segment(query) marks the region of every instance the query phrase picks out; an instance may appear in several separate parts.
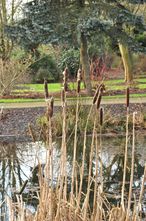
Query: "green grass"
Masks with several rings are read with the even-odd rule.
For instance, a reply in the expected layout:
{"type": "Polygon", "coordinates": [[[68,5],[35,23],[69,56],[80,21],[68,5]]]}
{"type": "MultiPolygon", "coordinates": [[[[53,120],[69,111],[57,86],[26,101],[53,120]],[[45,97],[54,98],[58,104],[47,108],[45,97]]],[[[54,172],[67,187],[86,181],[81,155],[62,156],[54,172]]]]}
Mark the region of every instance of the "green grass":
{"type": "MultiPolygon", "coordinates": [[[[42,84],[21,84],[17,86],[20,87],[20,88],[13,90],[13,93],[18,93],[22,94],[25,93],[25,94],[33,92],[38,93],[36,92],[43,93],[44,91],[44,85],[42,84]]],[[[122,79],[115,79],[111,80],[105,80],[104,82],[107,90],[124,90],[126,87],[126,85],[124,85],[124,80],[122,79]]],[[[62,84],[60,83],[49,83],[48,86],[49,91],[52,92],[59,92],[62,88],[62,84]]],[[[138,83],[135,86],[140,89],[146,89],[146,79],[136,79],[134,80],[138,83]]],[[[76,89],[77,86],[75,81],[75,83],[70,82],[69,85],[70,90],[76,89]]],[[[81,85],[81,89],[85,88],[84,87],[83,82],[81,85]]],[[[92,82],[93,86],[94,85],[98,84],[96,82],[92,82]]]]}
{"type": "MultiPolygon", "coordinates": [[[[13,93],[23,93],[38,92],[43,93],[44,91],[44,85],[42,84],[21,84],[17,86],[21,88],[13,90],[13,93]]],[[[48,90],[51,92],[57,92],[61,91],[62,87],[62,84],[60,83],[49,83],[48,86],[48,90]]],[[[69,83],[69,89],[71,90],[76,89],[77,85],[76,83],[71,83],[73,82],[69,83]]],[[[81,89],[85,88],[84,87],[83,82],[81,85],[81,89]]]]}
{"type": "MultiPolygon", "coordinates": [[[[43,93],[44,93],[44,85],[42,84],[22,84],[18,85],[18,88],[13,91],[13,94],[17,93],[18,94],[20,93],[21,95],[25,94],[25,95],[30,93],[33,92],[38,93],[36,92],[43,93]]],[[[126,86],[123,79],[115,79],[111,80],[107,80],[104,82],[106,87],[106,89],[107,91],[112,90],[112,91],[121,90],[125,90],[126,86]]],[[[0,103],[17,103],[36,102],[40,102],[44,100],[42,99],[31,99],[27,98],[21,99],[23,98],[20,98],[16,99],[0,99],[0,103]]],[[[60,92],[62,88],[62,84],[60,83],[49,83],[48,86],[49,92],[60,92]]],[[[146,89],[146,79],[144,78],[140,78],[142,79],[135,79],[136,84],[132,87],[135,87],[141,89],[146,89]]],[[[113,96],[104,96],[104,99],[125,98],[125,95],[115,95],[113,96]]],[[[70,82],[69,85],[70,90],[75,90],[77,86],[76,82],[74,83],[70,82]]],[[[130,96],[134,98],[146,97],[146,94],[134,94],[130,96]]],[[[82,90],[84,88],[84,84],[82,82],[81,87],[82,90]]],[[[97,85],[97,83],[92,81],[93,85],[97,85]]],[[[67,98],[70,99],[76,99],[76,97],[72,98],[67,98]]],[[[87,100],[90,97],[86,97],[87,100]]],[[[83,99],[85,99],[84,97],[83,99]]]]}
{"type": "Polygon", "coordinates": [[[21,98],[16,98],[18,99],[0,99],[0,103],[21,103],[34,102],[42,102],[45,100],[43,99],[35,99],[23,98],[25,99],[21,98]]]}
{"type": "MultiPolygon", "coordinates": [[[[23,99],[21,98],[17,98],[19,99],[0,99],[0,102],[1,104],[6,103],[21,103],[36,102],[43,102],[46,100],[42,99],[31,99],[27,98],[23,99]]],[[[125,95],[115,95],[113,96],[103,96],[103,100],[110,99],[118,99],[125,98],[125,95]]],[[[133,98],[139,98],[146,97],[146,94],[131,94],[130,97],[133,98]]],[[[87,100],[87,102],[89,98],[89,101],[93,99],[93,97],[91,97],[87,96],[89,97],[84,97],[80,98],[83,100],[87,100]]],[[[70,100],[71,102],[71,100],[75,101],[76,99],[76,97],[71,97],[66,99],[69,101],[70,100]]],[[[60,101],[60,99],[55,99],[56,101],[60,101]]]]}

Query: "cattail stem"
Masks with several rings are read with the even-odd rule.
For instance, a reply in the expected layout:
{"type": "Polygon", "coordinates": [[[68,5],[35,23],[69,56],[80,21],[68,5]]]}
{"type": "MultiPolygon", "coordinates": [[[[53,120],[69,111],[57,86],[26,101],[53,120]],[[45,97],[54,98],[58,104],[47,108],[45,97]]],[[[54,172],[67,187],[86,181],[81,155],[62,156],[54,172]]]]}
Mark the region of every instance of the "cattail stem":
{"type": "Polygon", "coordinates": [[[88,178],[87,191],[83,207],[84,212],[83,215],[83,220],[86,220],[87,215],[87,211],[89,200],[90,190],[91,192],[90,187],[93,181],[92,176],[91,178],[92,172],[92,164],[93,160],[94,144],[95,140],[96,124],[96,119],[95,119],[93,128],[92,137],[91,145],[90,149],[90,153],[89,166],[88,178]]]}
{"type": "Polygon", "coordinates": [[[140,194],[139,199],[138,205],[141,218],[142,221],[142,200],[144,191],[144,187],[146,178],[146,165],[145,163],[144,174],[142,181],[140,194]]]}
{"type": "Polygon", "coordinates": [[[134,112],[133,115],[133,134],[132,149],[132,154],[131,165],[131,169],[130,184],[129,191],[128,202],[128,206],[127,210],[126,221],[129,219],[129,216],[131,204],[132,190],[133,181],[134,173],[134,163],[135,147],[135,118],[136,112],[134,112]]]}
{"type": "Polygon", "coordinates": [[[124,212],[125,210],[124,200],[125,186],[126,176],[127,162],[128,148],[128,144],[129,128],[129,108],[127,108],[126,123],[126,136],[125,149],[124,164],[123,179],[122,185],[121,198],[121,205],[124,212]]]}
{"type": "Polygon", "coordinates": [[[66,170],[67,156],[66,137],[66,94],[64,90],[63,95],[64,93],[63,97],[62,114],[63,119],[62,126],[62,136],[61,153],[60,170],[59,184],[60,184],[58,196],[58,206],[56,216],[56,220],[59,220],[60,212],[60,205],[62,197],[66,202],[67,198],[67,177],[66,170]]]}
{"type": "MultiPolygon", "coordinates": [[[[83,180],[84,172],[85,158],[86,148],[87,132],[88,123],[92,112],[93,110],[93,104],[90,109],[89,114],[88,114],[86,123],[84,131],[84,136],[83,147],[82,162],[80,175],[80,179],[79,192],[78,194],[77,205],[80,206],[81,196],[82,190],[83,180]]],[[[77,208],[77,212],[78,210],[80,208],[77,208]]]]}
{"type": "Polygon", "coordinates": [[[33,142],[35,143],[36,141],[36,137],[34,132],[30,123],[28,125],[28,130],[33,142]]]}
{"type": "Polygon", "coordinates": [[[74,140],[74,146],[73,150],[74,148],[73,155],[73,163],[72,174],[71,189],[71,201],[73,196],[74,190],[75,175],[76,159],[77,143],[77,131],[78,127],[79,113],[79,93],[77,96],[76,111],[75,127],[74,140]]]}

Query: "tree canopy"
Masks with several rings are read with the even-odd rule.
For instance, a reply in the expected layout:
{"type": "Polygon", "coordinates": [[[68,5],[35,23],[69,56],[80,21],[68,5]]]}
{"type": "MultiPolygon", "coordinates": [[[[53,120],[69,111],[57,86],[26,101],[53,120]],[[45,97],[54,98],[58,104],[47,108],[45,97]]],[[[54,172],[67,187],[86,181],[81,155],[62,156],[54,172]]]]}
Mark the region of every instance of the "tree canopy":
{"type": "MultiPolygon", "coordinates": [[[[91,41],[95,35],[103,35],[109,37],[114,45],[119,45],[120,51],[124,61],[124,54],[130,51],[139,52],[146,52],[146,48],[141,40],[136,36],[143,34],[146,30],[144,19],[142,14],[138,13],[139,5],[144,4],[146,0],[97,0],[50,0],[52,1],[44,0],[34,0],[25,4],[23,10],[23,18],[18,21],[16,25],[9,26],[6,28],[6,32],[13,42],[17,42],[28,50],[34,51],[41,43],[45,44],[49,43],[56,44],[60,44],[64,47],[70,45],[78,48],[84,39],[84,45],[81,46],[88,48],[86,40],[91,41]]],[[[87,55],[85,59],[89,59],[87,55]]],[[[89,72],[89,69],[84,72],[89,72]]],[[[83,50],[79,51],[83,53],[83,50]]]]}

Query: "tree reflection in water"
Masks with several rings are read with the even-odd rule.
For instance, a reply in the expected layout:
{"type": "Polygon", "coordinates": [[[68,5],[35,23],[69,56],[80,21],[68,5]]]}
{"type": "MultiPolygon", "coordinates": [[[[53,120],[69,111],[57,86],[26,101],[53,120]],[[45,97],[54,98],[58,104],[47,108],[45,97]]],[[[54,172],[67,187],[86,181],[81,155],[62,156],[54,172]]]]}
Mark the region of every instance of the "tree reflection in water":
{"type": "MultiPolygon", "coordinates": [[[[36,192],[38,185],[38,165],[32,170],[34,163],[35,151],[36,147],[34,145],[10,143],[0,143],[0,202],[4,201],[7,195],[15,200],[15,196],[16,190],[18,191],[23,184],[25,180],[29,179],[29,181],[22,195],[25,202],[35,208],[37,204],[36,196],[36,192]]],[[[99,157],[102,162],[103,166],[104,187],[104,191],[109,200],[112,204],[120,202],[120,195],[123,176],[124,152],[125,138],[109,138],[107,137],[102,140],[103,151],[101,155],[99,151],[99,157]]],[[[141,183],[141,179],[144,171],[144,165],[141,164],[141,161],[144,161],[146,157],[146,153],[142,151],[144,151],[144,147],[146,143],[146,138],[141,139],[141,143],[137,143],[137,150],[135,156],[135,169],[134,182],[133,189],[136,196],[138,196],[141,183]]],[[[83,191],[86,195],[87,177],[89,165],[90,148],[91,140],[90,138],[87,139],[86,162],[84,176],[83,191]]],[[[128,195],[130,175],[131,153],[131,145],[129,145],[129,150],[127,170],[126,185],[126,191],[128,195]]],[[[68,163],[69,167],[68,174],[69,181],[70,179],[70,170],[72,161],[73,149],[73,142],[71,139],[68,145],[68,163]]],[[[82,138],[78,139],[77,158],[78,164],[81,165],[82,157],[82,152],[83,142],[82,138]]],[[[0,220],[3,221],[7,220],[6,217],[6,213],[7,209],[4,203],[0,208],[0,220]]],[[[95,160],[93,160],[92,167],[92,175],[94,178],[95,170],[95,160]]],[[[59,139],[56,143],[55,148],[60,150],[60,142],[59,139]]],[[[38,154],[41,159],[45,155],[45,150],[42,144],[43,153],[42,155],[38,154]]],[[[68,184],[68,192],[70,192],[70,181],[68,184]]],[[[44,166],[44,160],[42,160],[42,171],[44,166]]],[[[100,185],[100,181],[98,180],[98,185],[100,185]]],[[[94,188],[93,184],[90,188],[94,188]]],[[[54,157],[54,161],[57,161],[54,157]]],[[[91,193],[90,197],[93,197],[91,193]]]]}
{"type": "MultiPolygon", "coordinates": [[[[0,143],[0,201],[3,202],[5,201],[6,197],[7,196],[8,196],[12,197],[11,190],[14,191],[17,187],[21,186],[23,182],[22,177],[21,164],[18,155],[18,153],[21,153],[19,149],[17,147],[15,143],[10,143],[2,142],[4,143],[0,143]]],[[[4,202],[0,209],[1,211],[0,213],[1,217],[1,221],[6,220],[6,213],[7,209],[5,204],[4,202]]]]}

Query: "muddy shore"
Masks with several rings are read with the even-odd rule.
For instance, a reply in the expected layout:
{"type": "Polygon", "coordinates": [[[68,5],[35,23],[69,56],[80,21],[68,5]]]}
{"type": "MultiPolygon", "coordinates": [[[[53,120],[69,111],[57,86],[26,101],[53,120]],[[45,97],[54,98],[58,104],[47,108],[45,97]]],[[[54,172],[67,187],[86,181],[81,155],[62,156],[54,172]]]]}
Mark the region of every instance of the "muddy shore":
{"type": "MultiPolygon", "coordinates": [[[[44,115],[45,113],[46,108],[44,107],[37,107],[33,108],[30,108],[4,109],[2,118],[0,121],[0,141],[6,141],[10,140],[15,141],[27,141],[31,139],[28,133],[28,124],[32,124],[34,128],[35,126],[38,118],[44,115]]],[[[109,111],[112,116],[117,118],[121,116],[126,114],[126,109],[125,104],[105,104],[101,105],[104,107],[105,112],[109,111]]],[[[135,111],[142,112],[146,114],[146,104],[130,104],[130,111],[131,113],[135,111]]],[[[61,107],[55,107],[53,112],[57,112],[61,111],[61,107]]]]}

